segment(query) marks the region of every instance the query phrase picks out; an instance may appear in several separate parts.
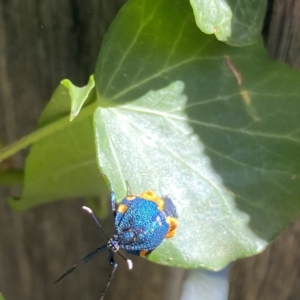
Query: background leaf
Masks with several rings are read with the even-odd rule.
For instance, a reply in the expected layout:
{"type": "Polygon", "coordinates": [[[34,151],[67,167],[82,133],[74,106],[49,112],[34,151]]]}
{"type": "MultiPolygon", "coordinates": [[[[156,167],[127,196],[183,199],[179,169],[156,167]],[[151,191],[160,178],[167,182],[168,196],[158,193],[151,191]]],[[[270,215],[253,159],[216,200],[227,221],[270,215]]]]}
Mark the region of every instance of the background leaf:
{"type": "MultiPolygon", "coordinates": [[[[171,194],[180,211],[180,229],[178,237],[164,242],[149,258],[163,264],[186,266],[204,266],[214,269],[223,267],[228,261],[257,253],[294,219],[299,215],[300,205],[299,197],[300,153],[299,119],[300,109],[299,96],[300,90],[298,73],[272,61],[266,56],[262,43],[247,48],[233,48],[216,41],[213,37],[202,34],[195,25],[191,8],[185,2],[132,0],[124,7],[108,33],[100,53],[96,74],[96,84],[100,103],[107,108],[98,109],[95,117],[99,162],[104,173],[113,171],[109,177],[118,193],[119,200],[125,195],[124,182],[128,179],[137,193],[148,187],[158,192],[171,194]],[[158,122],[151,108],[147,113],[153,117],[152,121],[133,113],[126,103],[139,98],[132,105],[136,105],[150,89],[162,94],[169,83],[183,82],[187,102],[184,108],[189,130],[182,123],[174,122],[164,123],[164,115],[158,122]],[[221,185],[223,208],[215,203],[216,197],[209,201],[202,195],[207,191],[201,168],[197,168],[192,175],[187,168],[173,168],[183,157],[174,158],[174,154],[194,149],[189,143],[176,140],[174,132],[167,134],[171,127],[177,128],[179,135],[196,134],[203,149],[198,155],[186,155],[184,164],[198,166],[205,157],[210,162],[212,173],[219,176],[220,181],[213,177],[212,182],[221,185]],[[165,151],[164,156],[156,152],[148,153],[150,147],[164,148],[170,146],[172,153],[165,151]],[[239,227],[248,232],[243,239],[239,227]],[[183,202],[189,207],[183,210],[183,202]],[[117,163],[108,164],[118,158],[117,163]],[[117,103],[125,106],[116,108],[117,103]]],[[[161,102],[155,106],[155,111],[164,111],[165,99],[160,97],[161,102]]],[[[175,112],[178,105],[176,96],[171,111],[175,112]]],[[[148,94],[149,108],[155,101],[148,94]]]]}
{"type": "MultiPolygon", "coordinates": [[[[107,195],[108,191],[97,166],[95,155],[93,127],[92,114],[93,110],[83,119],[76,122],[77,118],[72,122],[68,121],[70,113],[71,99],[67,88],[62,85],[59,85],[52,97],[50,102],[42,114],[39,123],[38,128],[45,128],[49,125],[56,128],[53,132],[46,137],[41,139],[31,147],[30,152],[26,161],[26,168],[24,184],[24,188],[20,199],[15,199],[11,198],[9,202],[12,207],[18,210],[24,210],[36,205],[59,199],[83,196],[96,196],[107,195]],[[66,121],[63,126],[59,125],[64,118],[66,121]]],[[[95,101],[94,93],[90,93],[87,104],[95,101]]]]}
{"type": "Polygon", "coordinates": [[[261,33],[267,5],[267,1],[263,0],[254,0],[250,1],[246,0],[239,1],[235,0],[216,0],[212,1],[208,0],[190,0],[191,5],[192,5],[197,26],[205,33],[210,34],[215,34],[218,40],[223,41],[229,44],[239,46],[243,46],[255,43],[259,38],[261,33]]]}

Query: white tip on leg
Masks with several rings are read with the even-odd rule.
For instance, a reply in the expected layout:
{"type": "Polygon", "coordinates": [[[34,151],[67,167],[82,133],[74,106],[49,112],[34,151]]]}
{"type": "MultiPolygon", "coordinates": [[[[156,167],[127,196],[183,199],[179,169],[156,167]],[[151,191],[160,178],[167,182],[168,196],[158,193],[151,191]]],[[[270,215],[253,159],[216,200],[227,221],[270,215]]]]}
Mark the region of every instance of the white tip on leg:
{"type": "Polygon", "coordinates": [[[81,208],[85,210],[89,213],[92,214],[93,213],[91,209],[88,207],[84,206],[81,208]]]}
{"type": "Polygon", "coordinates": [[[129,270],[131,270],[133,268],[133,264],[131,260],[129,259],[127,259],[127,262],[129,270]]]}

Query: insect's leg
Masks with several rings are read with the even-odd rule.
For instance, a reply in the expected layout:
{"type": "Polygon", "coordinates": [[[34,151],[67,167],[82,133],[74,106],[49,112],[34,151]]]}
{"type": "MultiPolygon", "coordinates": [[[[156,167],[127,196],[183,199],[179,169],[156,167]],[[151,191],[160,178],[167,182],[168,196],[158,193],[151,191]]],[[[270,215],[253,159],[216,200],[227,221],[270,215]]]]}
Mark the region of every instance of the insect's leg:
{"type": "Polygon", "coordinates": [[[106,293],[113,278],[118,265],[119,264],[115,263],[114,259],[113,254],[114,253],[110,252],[109,257],[109,262],[110,264],[113,268],[110,274],[107,282],[103,292],[100,300],[103,300],[106,293]]]}
{"type": "Polygon", "coordinates": [[[128,181],[126,181],[127,189],[127,196],[132,195],[131,188],[128,181]]]}
{"type": "Polygon", "coordinates": [[[104,180],[108,185],[110,189],[111,194],[110,195],[111,205],[114,218],[116,215],[116,211],[117,207],[116,202],[116,194],[111,183],[106,175],[102,173],[102,175],[104,178],[104,180]]]}
{"type": "Polygon", "coordinates": [[[111,203],[113,216],[115,219],[116,215],[116,208],[117,210],[116,203],[116,194],[114,190],[113,191],[112,186],[110,183],[111,191],[111,203]]]}

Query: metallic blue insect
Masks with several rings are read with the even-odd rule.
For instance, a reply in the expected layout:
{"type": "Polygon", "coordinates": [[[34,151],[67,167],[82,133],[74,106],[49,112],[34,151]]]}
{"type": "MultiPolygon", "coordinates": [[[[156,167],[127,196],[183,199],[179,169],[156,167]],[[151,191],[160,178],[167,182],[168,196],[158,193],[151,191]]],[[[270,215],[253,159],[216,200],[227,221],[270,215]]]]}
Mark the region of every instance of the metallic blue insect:
{"type": "Polygon", "coordinates": [[[115,273],[117,266],[114,260],[114,253],[118,253],[127,263],[129,269],[132,269],[132,261],[121,253],[120,249],[124,250],[126,253],[135,255],[144,256],[149,254],[166,238],[172,238],[176,233],[176,229],[178,225],[178,218],[175,205],[169,197],[158,197],[153,191],[148,190],[139,195],[132,195],[128,183],[127,186],[127,195],[118,206],[116,200],[116,195],[110,183],[109,183],[111,191],[111,200],[113,215],[115,219],[115,232],[110,239],[101,226],[91,209],[84,206],[83,209],[90,213],[97,225],[108,239],[107,243],[93,251],[82,259],[78,264],[76,264],[60,277],[55,283],[59,281],[76,269],[76,267],[89,261],[94,255],[107,249],[109,252],[109,264],[113,267],[102,295],[101,300],[103,299],[106,292],[115,273]]]}

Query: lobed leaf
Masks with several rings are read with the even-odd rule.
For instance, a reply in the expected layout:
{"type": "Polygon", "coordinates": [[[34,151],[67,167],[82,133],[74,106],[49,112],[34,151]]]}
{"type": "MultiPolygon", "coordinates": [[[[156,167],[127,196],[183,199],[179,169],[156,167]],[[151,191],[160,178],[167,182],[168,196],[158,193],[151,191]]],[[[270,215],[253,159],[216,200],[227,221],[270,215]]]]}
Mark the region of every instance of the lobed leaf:
{"type": "Polygon", "coordinates": [[[116,189],[119,202],[126,193],[125,180],[129,181],[136,194],[150,188],[161,195],[168,194],[172,196],[179,212],[179,228],[177,237],[166,241],[150,255],[150,260],[169,265],[187,267],[221,268],[232,260],[260,252],[293,220],[299,215],[300,205],[299,196],[300,148],[299,121],[300,107],[299,96],[300,90],[298,73],[270,60],[266,55],[261,42],[254,46],[243,48],[231,48],[217,41],[212,37],[202,34],[194,24],[192,11],[185,2],[132,0],[124,7],[107,35],[100,54],[96,72],[96,84],[100,105],[95,114],[95,130],[99,164],[116,189]]]}

